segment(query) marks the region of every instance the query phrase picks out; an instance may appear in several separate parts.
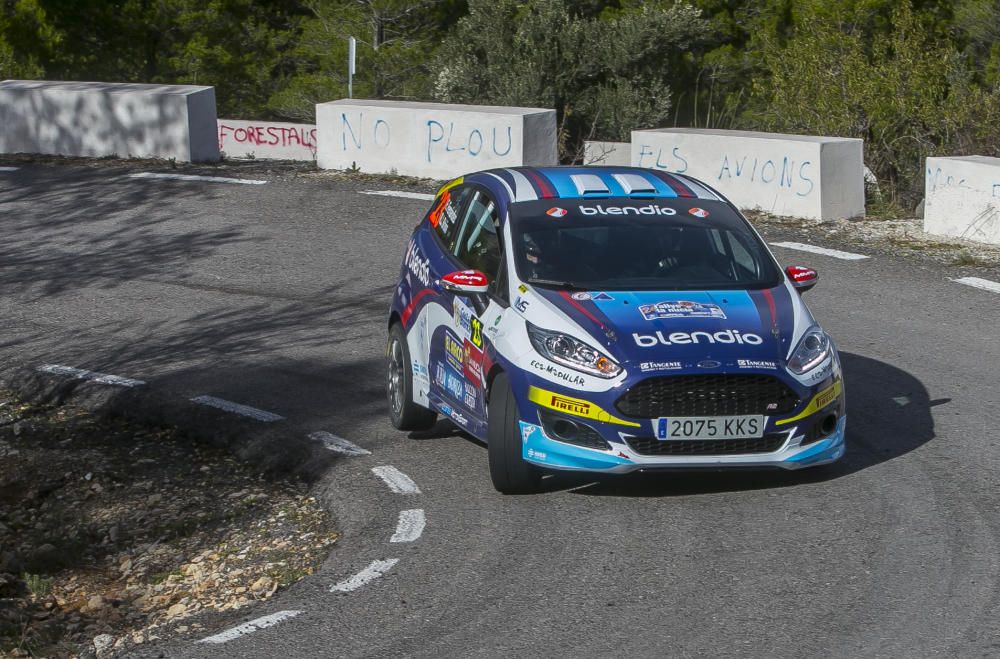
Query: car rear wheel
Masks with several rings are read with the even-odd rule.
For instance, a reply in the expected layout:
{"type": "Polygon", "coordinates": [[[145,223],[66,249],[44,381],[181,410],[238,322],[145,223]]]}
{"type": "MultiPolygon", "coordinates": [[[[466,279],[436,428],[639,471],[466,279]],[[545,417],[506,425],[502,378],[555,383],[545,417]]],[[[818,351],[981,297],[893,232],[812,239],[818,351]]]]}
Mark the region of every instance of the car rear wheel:
{"type": "Polygon", "coordinates": [[[392,424],[397,429],[406,431],[425,430],[433,426],[437,417],[436,413],[413,402],[413,388],[412,367],[405,333],[401,325],[397,323],[390,328],[387,350],[387,374],[386,387],[392,424]]]}
{"type": "Polygon", "coordinates": [[[506,374],[500,372],[494,380],[491,389],[488,411],[488,453],[491,478],[494,486],[500,492],[506,494],[520,494],[536,492],[540,489],[542,473],[540,469],[524,460],[522,456],[522,444],[517,406],[506,374]]]}

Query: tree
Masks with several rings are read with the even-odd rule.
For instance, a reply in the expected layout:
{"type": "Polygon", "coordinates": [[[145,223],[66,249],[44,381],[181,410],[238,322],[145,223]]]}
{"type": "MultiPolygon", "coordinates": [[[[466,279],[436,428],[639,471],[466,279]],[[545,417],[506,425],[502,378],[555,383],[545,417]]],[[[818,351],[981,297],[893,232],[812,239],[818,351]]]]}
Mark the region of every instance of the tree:
{"type": "Polygon", "coordinates": [[[685,4],[614,9],[599,18],[581,15],[565,0],[538,0],[528,3],[517,0],[470,0],[468,16],[461,18],[435,64],[435,97],[443,102],[545,107],[556,109],[560,130],[560,156],[565,160],[578,159],[584,138],[627,139],[632,129],[655,126],[664,122],[670,113],[669,54],[687,48],[708,27],[696,9],[685,4]]]}
{"type": "Polygon", "coordinates": [[[390,98],[401,99],[428,98],[430,87],[427,66],[451,19],[464,3],[453,0],[309,0],[306,4],[311,16],[303,22],[301,36],[293,53],[295,72],[284,87],[272,96],[269,105],[278,114],[295,119],[313,121],[315,103],[347,97],[347,41],[352,35],[358,40],[357,59],[357,74],[354,79],[354,96],[362,98],[390,98]]]}
{"type": "Polygon", "coordinates": [[[773,36],[762,34],[757,41],[764,72],[753,80],[752,106],[747,118],[753,127],[784,132],[864,138],[866,162],[880,180],[887,183],[897,201],[912,207],[923,191],[923,158],[929,155],[969,154],[1000,155],[1000,91],[979,86],[957,47],[942,36],[937,24],[914,12],[908,2],[897,2],[884,22],[876,2],[859,2],[852,11],[834,9],[819,0],[802,1],[794,26],[783,43],[773,36]]]}

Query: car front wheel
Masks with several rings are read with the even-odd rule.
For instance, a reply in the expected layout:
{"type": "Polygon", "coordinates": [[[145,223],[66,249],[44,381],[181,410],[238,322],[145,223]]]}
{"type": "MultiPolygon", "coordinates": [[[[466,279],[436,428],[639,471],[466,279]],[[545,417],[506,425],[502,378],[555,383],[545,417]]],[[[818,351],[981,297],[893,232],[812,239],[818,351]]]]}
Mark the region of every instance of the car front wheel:
{"type": "Polygon", "coordinates": [[[500,373],[496,377],[491,388],[488,411],[488,453],[491,478],[494,486],[500,492],[506,494],[522,494],[536,492],[540,489],[542,473],[540,469],[524,460],[522,456],[522,443],[517,406],[506,374],[500,373]]]}

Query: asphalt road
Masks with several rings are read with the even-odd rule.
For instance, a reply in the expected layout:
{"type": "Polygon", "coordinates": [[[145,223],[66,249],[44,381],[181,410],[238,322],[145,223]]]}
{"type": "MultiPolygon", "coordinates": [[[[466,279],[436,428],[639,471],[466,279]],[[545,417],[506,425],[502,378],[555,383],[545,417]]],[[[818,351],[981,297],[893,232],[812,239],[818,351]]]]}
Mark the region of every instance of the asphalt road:
{"type": "MultiPolygon", "coordinates": [[[[819,269],[822,283],[806,297],[816,317],[838,341],[847,376],[849,453],[834,467],[798,473],[669,474],[592,479],[558,476],[541,496],[503,497],[490,487],[485,448],[441,422],[435,432],[414,438],[393,430],[387,421],[382,380],[385,311],[409,231],[428,202],[358,194],[360,190],[399,187],[310,177],[275,177],[261,186],[129,179],[121,169],[27,165],[0,178],[0,360],[62,364],[138,379],[175,396],[213,395],[280,414],[289,435],[331,431],[373,452],[370,456],[339,459],[317,486],[346,533],[323,569],[260,607],[206,621],[214,632],[280,610],[302,614],[221,645],[196,644],[197,637],[173,639],[147,651],[173,657],[455,656],[969,657],[1000,656],[1000,451],[997,447],[1000,391],[1000,295],[954,283],[951,269],[876,254],[863,262],[775,249],[780,260],[819,269]],[[415,543],[389,543],[400,509],[424,509],[427,527],[415,543]],[[350,593],[331,593],[328,589],[378,560],[399,559],[384,576],[350,593]],[[393,494],[370,470],[391,464],[412,478],[421,494],[393,494]]],[[[772,228],[768,240],[787,238],[772,228]]]]}

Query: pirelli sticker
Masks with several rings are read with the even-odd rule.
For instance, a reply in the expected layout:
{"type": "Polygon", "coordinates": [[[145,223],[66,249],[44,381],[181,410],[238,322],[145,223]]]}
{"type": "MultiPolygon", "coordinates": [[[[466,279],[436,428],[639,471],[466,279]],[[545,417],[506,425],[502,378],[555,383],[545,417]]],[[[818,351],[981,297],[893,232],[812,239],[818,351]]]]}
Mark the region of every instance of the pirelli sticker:
{"type": "Polygon", "coordinates": [[[841,394],[843,389],[841,380],[837,380],[827,388],[819,392],[814,397],[802,412],[795,416],[790,418],[776,421],[774,425],[778,426],[794,422],[809,416],[821,410],[835,401],[841,394]]]}
{"type": "Polygon", "coordinates": [[[601,422],[610,423],[634,427],[641,427],[639,423],[632,422],[613,416],[600,407],[588,401],[559,394],[531,386],[528,393],[529,400],[543,407],[567,414],[596,420],[601,422]]]}

